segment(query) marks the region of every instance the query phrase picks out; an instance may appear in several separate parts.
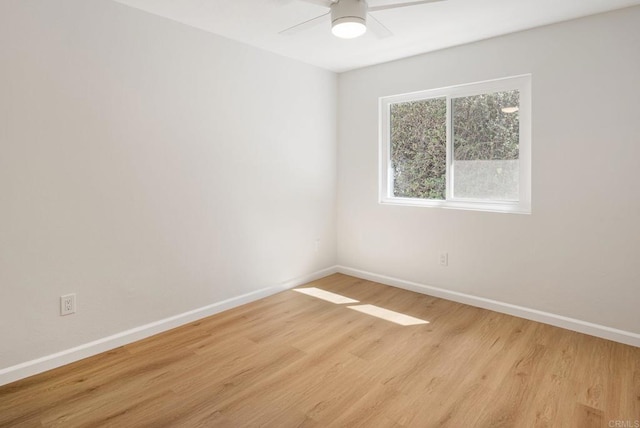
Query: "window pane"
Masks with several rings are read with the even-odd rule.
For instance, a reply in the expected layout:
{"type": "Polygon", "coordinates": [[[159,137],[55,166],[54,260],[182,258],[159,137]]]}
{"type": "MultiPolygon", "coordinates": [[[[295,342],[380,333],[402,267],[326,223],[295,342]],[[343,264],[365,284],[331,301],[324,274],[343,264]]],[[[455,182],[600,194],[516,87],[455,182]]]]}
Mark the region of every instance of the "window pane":
{"type": "Polygon", "coordinates": [[[458,198],[510,201],[517,201],[519,196],[519,91],[513,90],[452,99],[453,145],[453,197],[458,198]]]}
{"type": "Polygon", "coordinates": [[[423,100],[390,104],[390,142],[391,166],[393,170],[393,196],[400,197],[430,199],[446,199],[446,98],[435,98],[423,100]]]}

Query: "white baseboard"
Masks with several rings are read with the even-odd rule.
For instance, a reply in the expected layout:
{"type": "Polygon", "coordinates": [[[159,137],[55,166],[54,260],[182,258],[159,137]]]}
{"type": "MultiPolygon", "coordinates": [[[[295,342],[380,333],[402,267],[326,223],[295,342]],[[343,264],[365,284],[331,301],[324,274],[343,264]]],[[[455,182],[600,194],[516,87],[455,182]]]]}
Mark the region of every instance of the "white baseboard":
{"type": "Polygon", "coordinates": [[[254,301],[326,276],[337,272],[399,288],[495,311],[626,344],[640,347],[640,334],[630,332],[503,302],[439,288],[343,266],[333,266],[277,285],[261,289],[141,326],[50,355],[5,368],[0,370],[0,386],[58,367],[110,350],[227,310],[254,301]]]}
{"type": "Polygon", "coordinates": [[[55,368],[122,346],[221,312],[277,293],[337,272],[336,267],[334,266],[293,279],[281,284],[265,288],[248,293],[154,322],[125,331],[69,349],[36,359],[5,368],[0,370],[0,386],[55,368]]]}
{"type": "Polygon", "coordinates": [[[606,339],[634,346],[640,347],[640,334],[626,331],[554,314],[520,306],[458,292],[430,286],[343,266],[337,266],[337,272],[356,277],[436,297],[519,317],[606,339]]]}

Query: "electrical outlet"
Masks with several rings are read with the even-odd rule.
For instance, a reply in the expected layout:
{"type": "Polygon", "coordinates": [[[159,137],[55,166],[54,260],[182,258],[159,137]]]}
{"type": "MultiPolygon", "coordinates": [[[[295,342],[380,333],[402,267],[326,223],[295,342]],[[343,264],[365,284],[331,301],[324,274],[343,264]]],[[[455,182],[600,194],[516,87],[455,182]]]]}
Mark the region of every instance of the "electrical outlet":
{"type": "Polygon", "coordinates": [[[315,252],[319,252],[320,248],[320,239],[316,239],[315,242],[315,252]]]}
{"type": "Polygon", "coordinates": [[[448,266],[448,253],[446,252],[440,252],[439,257],[439,265],[442,266],[448,266]]]}
{"type": "Polygon", "coordinates": [[[75,293],[71,294],[60,296],[60,315],[62,316],[72,314],[76,312],[76,294],[75,293]]]}

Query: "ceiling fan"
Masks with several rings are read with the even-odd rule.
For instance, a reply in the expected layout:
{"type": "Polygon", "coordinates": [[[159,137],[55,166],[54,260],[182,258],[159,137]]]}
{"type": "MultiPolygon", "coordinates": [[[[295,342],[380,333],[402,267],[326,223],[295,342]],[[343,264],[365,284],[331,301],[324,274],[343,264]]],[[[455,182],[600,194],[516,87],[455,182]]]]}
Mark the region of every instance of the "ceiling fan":
{"type": "Polygon", "coordinates": [[[348,39],[358,37],[364,34],[367,29],[367,16],[369,16],[374,24],[371,28],[381,37],[386,37],[392,35],[391,31],[369,12],[380,11],[442,1],[444,0],[419,0],[400,3],[394,3],[369,7],[366,0],[302,0],[308,2],[330,8],[328,12],[280,31],[279,34],[290,33],[310,27],[324,20],[324,18],[330,15],[332,32],[335,36],[348,39]]]}

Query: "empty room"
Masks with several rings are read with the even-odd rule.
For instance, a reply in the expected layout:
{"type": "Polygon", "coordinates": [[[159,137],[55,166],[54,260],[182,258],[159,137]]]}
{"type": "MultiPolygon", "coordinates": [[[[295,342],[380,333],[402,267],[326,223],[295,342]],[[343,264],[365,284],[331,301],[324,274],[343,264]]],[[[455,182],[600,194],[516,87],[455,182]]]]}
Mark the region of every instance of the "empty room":
{"type": "Polygon", "coordinates": [[[640,428],[640,0],[0,0],[0,427],[573,427],[640,428]]]}

